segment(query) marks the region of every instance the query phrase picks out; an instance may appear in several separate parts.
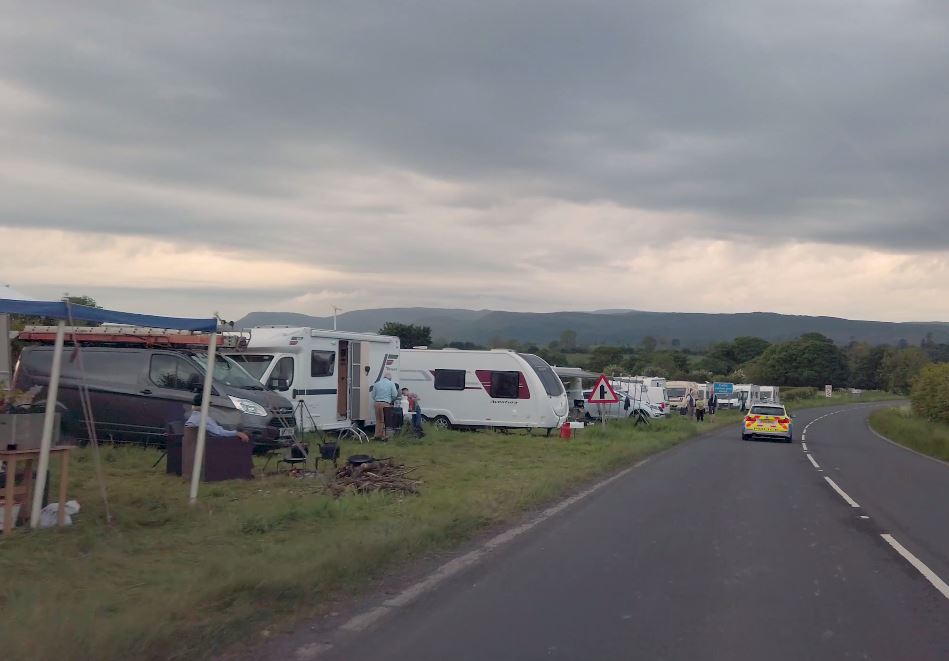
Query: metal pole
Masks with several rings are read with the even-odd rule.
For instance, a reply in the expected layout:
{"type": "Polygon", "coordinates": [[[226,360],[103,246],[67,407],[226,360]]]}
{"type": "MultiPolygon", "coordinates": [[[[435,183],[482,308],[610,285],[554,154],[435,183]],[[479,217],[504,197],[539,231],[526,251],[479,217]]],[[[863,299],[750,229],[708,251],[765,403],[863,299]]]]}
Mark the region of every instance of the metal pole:
{"type": "Polygon", "coordinates": [[[207,364],[202,396],[201,413],[196,442],[195,453],[190,490],[190,504],[196,504],[199,486],[203,465],[208,414],[214,371],[214,366],[216,351],[216,344],[217,332],[210,333],[207,364]]]}
{"type": "MultiPolygon", "coordinates": [[[[55,341],[53,358],[47,392],[45,416],[41,440],[41,446],[30,516],[30,525],[34,530],[38,525],[46,483],[50,452],[54,427],[63,352],[65,320],[61,320],[58,324],[55,341]]],[[[7,474],[7,479],[12,480],[15,476],[7,474]]]]}

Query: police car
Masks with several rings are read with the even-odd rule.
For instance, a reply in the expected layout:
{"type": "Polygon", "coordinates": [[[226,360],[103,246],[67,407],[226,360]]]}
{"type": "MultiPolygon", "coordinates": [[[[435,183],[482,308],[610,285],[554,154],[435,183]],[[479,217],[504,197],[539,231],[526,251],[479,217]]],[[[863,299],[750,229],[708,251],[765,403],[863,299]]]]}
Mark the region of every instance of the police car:
{"type": "Polygon", "coordinates": [[[777,404],[755,404],[749,411],[742,421],[741,434],[742,440],[750,440],[755,437],[782,439],[785,443],[791,443],[793,439],[792,419],[783,405],[777,404]]]}

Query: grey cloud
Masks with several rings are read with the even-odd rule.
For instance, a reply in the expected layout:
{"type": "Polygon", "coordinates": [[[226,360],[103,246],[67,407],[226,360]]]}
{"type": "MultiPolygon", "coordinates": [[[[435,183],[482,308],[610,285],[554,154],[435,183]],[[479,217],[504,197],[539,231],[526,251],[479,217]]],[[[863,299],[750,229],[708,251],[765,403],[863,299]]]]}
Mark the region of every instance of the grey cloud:
{"type": "MultiPolygon", "coordinates": [[[[253,195],[276,204],[295,192],[291,183],[298,175],[388,167],[469,184],[476,193],[461,193],[455,204],[477,210],[486,226],[513,223],[494,207],[526,195],[700,215],[699,235],[741,237],[767,229],[791,240],[811,240],[907,250],[949,249],[949,86],[945,84],[949,57],[949,8],[937,3],[777,2],[681,0],[666,2],[305,3],[165,3],[145,6],[118,3],[96,12],[65,3],[56,10],[24,4],[4,19],[0,75],[50,100],[53,109],[21,120],[16,134],[3,141],[19,153],[155,182],[253,195]]],[[[0,203],[4,223],[77,227],[99,231],[173,235],[199,240],[208,224],[229,224],[219,242],[241,248],[260,246],[274,232],[266,217],[232,219],[215,212],[180,212],[173,204],[87,203],[65,216],[49,202],[24,199],[0,203]]],[[[315,211],[311,223],[282,221],[287,232],[335,232],[358,223],[370,233],[391,216],[414,213],[383,200],[339,218],[315,211]]],[[[417,269],[457,261],[457,249],[436,253],[418,245],[417,269]]],[[[311,255],[320,241],[311,236],[286,250],[311,255]]],[[[488,265],[507,259],[493,254],[488,265]]]]}

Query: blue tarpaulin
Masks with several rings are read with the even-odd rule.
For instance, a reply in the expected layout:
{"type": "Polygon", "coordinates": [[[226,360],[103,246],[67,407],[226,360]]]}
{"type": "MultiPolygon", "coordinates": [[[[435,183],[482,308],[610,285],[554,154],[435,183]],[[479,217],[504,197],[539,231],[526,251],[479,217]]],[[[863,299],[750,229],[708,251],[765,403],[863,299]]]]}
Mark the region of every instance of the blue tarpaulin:
{"type": "Polygon", "coordinates": [[[209,332],[217,330],[217,319],[205,319],[179,318],[120,312],[78,305],[61,301],[31,301],[0,298],[0,314],[12,314],[48,317],[60,319],[98,323],[112,323],[125,325],[193,331],[209,332]]]}

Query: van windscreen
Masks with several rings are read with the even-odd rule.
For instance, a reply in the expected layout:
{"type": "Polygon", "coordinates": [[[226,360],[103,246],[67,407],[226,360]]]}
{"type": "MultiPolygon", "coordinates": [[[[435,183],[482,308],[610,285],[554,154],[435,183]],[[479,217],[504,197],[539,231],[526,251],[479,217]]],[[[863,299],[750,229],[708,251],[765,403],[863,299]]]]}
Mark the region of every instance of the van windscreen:
{"type": "Polygon", "coordinates": [[[259,380],[263,377],[270,365],[274,357],[273,355],[253,354],[229,354],[230,358],[241,365],[246,371],[259,380]]]}
{"type": "Polygon", "coordinates": [[[667,396],[670,398],[680,398],[686,396],[686,388],[682,387],[672,387],[667,389],[667,396]]]}
{"type": "MultiPolygon", "coordinates": [[[[252,376],[235,361],[224,355],[217,355],[215,359],[213,380],[228,386],[246,390],[265,390],[260,382],[252,376]]],[[[192,357],[206,370],[207,368],[207,355],[195,353],[192,357]]]]}
{"type": "Polygon", "coordinates": [[[546,361],[536,355],[520,353],[519,356],[525,360],[538,376],[548,396],[554,397],[564,395],[565,391],[563,384],[560,379],[546,361]]]}

